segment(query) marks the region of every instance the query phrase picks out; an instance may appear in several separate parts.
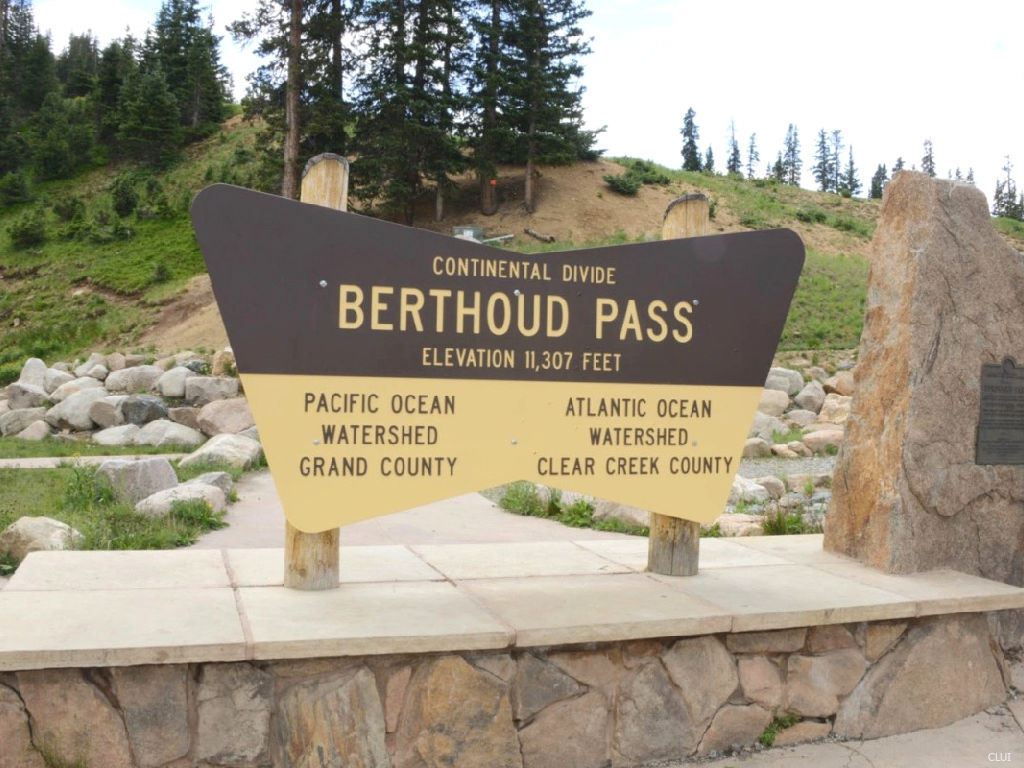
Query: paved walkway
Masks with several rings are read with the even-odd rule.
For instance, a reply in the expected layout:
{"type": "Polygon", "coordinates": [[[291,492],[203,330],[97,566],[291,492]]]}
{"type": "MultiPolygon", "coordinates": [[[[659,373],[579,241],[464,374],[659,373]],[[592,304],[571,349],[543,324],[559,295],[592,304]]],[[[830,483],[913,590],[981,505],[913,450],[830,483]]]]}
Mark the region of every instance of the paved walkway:
{"type": "MultiPolygon", "coordinates": [[[[553,521],[507,514],[479,493],[470,493],[450,499],[341,527],[342,545],[479,543],[488,542],[562,541],[630,538],[622,534],[567,527],[553,521]]],[[[205,534],[192,548],[280,548],[284,541],[284,513],[268,469],[244,475],[235,487],[240,500],[229,507],[225,517],[229,527],[205,534]]]]}

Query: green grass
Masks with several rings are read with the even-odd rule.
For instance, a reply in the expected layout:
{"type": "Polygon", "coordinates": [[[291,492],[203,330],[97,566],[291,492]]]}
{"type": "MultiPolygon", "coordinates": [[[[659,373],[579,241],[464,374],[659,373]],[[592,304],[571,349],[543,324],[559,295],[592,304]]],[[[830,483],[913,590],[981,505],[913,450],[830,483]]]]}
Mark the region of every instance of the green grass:
{"type": "Polygon", "coordinates": [[[992,220],[997,231],[1017,242],[1016,246],[1019,250],[1024,248],[1024,222],[1014,219],[1003,217],[999,217],[992,220]]]}
{"type": "Polygon", "coordinates": [[[187,149],[181,162],[162,173],[116,164],[95,169],[73,179],[36,184],[32,189],[35,201],[0,210],[0,275],[4,275],[0,297],[0,385],[15,379],[25,358],[36,356],[50,363],[100,343],[127,349],[155,316],[159,302],[181,290],[190,278],[205,271],[188,216],[188,207],[196,192],[213,181],[246,182],[244,165],[236,162],[252,145],[257,128],[243,124],[187,149]],[[131,174],[150,213],[138,212],[120,220],[111,210],[110,185],[119,174],[131,174]],[[25,250],[14,249],[7,230],[15,220],[30,211],[42,211],[48,236],[43,245],[25,250]],[[72,195],[85,203],[84,219],[69,224],[60,220],[52,205],[72,195]],[[158,189],[146,190],[151,181],[158,182],[158,189]],[[70,237],[76,227],[80,235],[70,237]]]}
{"type": "Polygon", "coordinates": [[[233,481],[237,482],[245,470],[222,463],[210,461],[203,461],[191,465],[187,467],[181,467],[179,463],[174,467],[180,482],[185,482],[206,473],[213,472],[226,472],[231,476],[233,481]]]}
{"type": "Polygon", "coordinates": [[[799,280],[779,346],[781,350],[840,349],[855,348],[859,343],[863,320],[867,289],[868,263],[859,256],[827,255],[808,248],[804,267],[799,280]]]}
{"type": "MultiPolygon", "coordinates": [[[[168,549],[194,543],[202,533],[225,526],[221,514],[212,512],[205,502],[176,502],[167,515],[155,518],[137,514],[130,504],[115,500],[110,489],[97,474],[96,466],[79,464],[51,469],[26,470],[0,469],[0,531],[22,516],[47,516],[64,522],[83,534],[75,548],[87,550],[125,550],[168,549]]],[[[9,569],[14,561],[8,556],[2,561],[9,569]]]]}
{"type": "Polygon", "coordinates": [[[786,513],[779,509],[776,513],[767,515],[762,522],[763,535],[795,535],[821,532],[821,527],[805,522],[800,514],[794,513],[786,513]]]}
{"type": "Polygon", "coordinates": [[[505,487],[498,501],[500,507],[513,514],[550,519],[571,527],[617,532],[640,536],[649,536],[649,528],[645,526],[636,526],[614,517],[604,520],[595,520],[593,506],[585,500],[579,499],[569,505],[562,503],[559,492],[552,490],[550,500],[545,504],[534,484],[526,481],[517,481],[505,487]]]}
{"type": "Polygon", "coordinates": [[[798,428],[792,428],[786,431],[772,431],[772,442],[775,444],[787,444],[790,442],[801,441],[803,437],[803,431],[798,428]]]}
{"type": "Polygon", "coordinates": [[[39,441],[27,441],[12,437],[1,437],[0,442],[0,458],[31,458],[46,457],[69,458],[80,456],[137,455],[146,455],[176,453],[191,453],[192,448],[181,446],[107,446],[96,444],[90,441],[68,440],[49,438],[39,441]]]}

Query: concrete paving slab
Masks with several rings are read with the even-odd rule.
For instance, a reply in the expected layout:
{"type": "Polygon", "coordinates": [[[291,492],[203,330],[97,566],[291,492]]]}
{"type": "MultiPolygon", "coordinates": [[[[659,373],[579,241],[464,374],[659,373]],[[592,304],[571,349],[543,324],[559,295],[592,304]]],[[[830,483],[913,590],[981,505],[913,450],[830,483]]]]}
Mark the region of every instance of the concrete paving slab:
{"type": "MultiPolygon", "coordinates": [[[[743,546],[735,540],[724,538],[703,538],[700,545],[699,562],[699,569],[710,568],[792,564],[789,560],[743,546]]],[[[648,538],[632,536],[621,539],[578,541],[578,545],[612,561],[626,566],[636,571],[646,571],[648,559],[648,538]]]]}
{"type": "Polygon", "coordinates": [[[261,659],[311,658],[346,655],[368,655],[502,649],[512,644],[513,631],[448,582],[402,582],[398,583],[350,584],[340,589],[317,592],[306,592],[278,587],[242,588],[238,590],[243,617],[250,628],[254,658],[261,659]]]}
{"type": "MultiPolygon", "coordinates": [[[[1024,760],[1024,734],[1007,707],[999,707],[941,728],[924,730],[867,741],[829,741],[741,754],[701,763],[701,768],[979,768],[1002,765],[1011,766],[1024,760]]],[[[680,761],[661,764],[663,768],[689,768],[693,762],[680,761]]]]}
{"type": "Polygon", "coordinates": [[[58,457],[22,458],[10,459],[0,459],[0,469],[24,469],[55,468],[65,464],[69,464],[74,462],[86,464],[100,464],[109,459],[132,460],[138,460],[156,458],[165,458],[169,460],[176,460],[188,455],[183,453],[168,453],[167,454],[92,456],[58,457]]]}
{"type": "Polygon", "coordinates": [[[475,595],[492,613],[516,629],[516,645],[520,647],[609,641],[666,636],[687,636],[728,631],[733,620],[719,609],[696,598],[686,596],[641,574],[613,574],[600,576],[548,577],[460,581],[457,586],[475,595]]]}
{"type": "Polygon", "coordinates": [[[690,577],[673,577],[651,574],[651,578],[660,581],[685,594],[716,606],[724,613],[733,617],[731,632],[777,629],[789,627],[899,618],[914,616],[918,607],[916,601],[894,593],[859,583],[854,578],[842,578],[808,565],[774,565],[739,568],[710,568],[690,577]]]}
{"type": "Polygon", "coordinates": [[[738,537],[730,540],[762,553],[778,556],[790,562],[803,564],[845,562],[853,563],[857,561],[842,555],[824,551],[822,545],[822,534],[805,534],[801,535],[738,537]]]}
{"type": "Polygon", "coordinates": [[[631,571],[626,566],[612,562],[569,541],[534,541],[530,542],[506,542],[499,546],[485,544],[411,545],[411,549],[428,563],[449,578],[455,580],[490,578],[512,578],[567,575],[622,573],[631,571]]]}
{"type": "Polygon", "coordinates": [[[23,561],[7,586],[6,590],[65,590],[69,591],[127,589],[182,588],[226,588],[231,586],[223,556],[219,551],[160,550],[156,551],[102,551],[34,552],[23,561]]]}
{"type": "MultiPolygon", "coordinates": [[[[343,584],[370,582],[408,581],[442,581],[445,577],[407,548],[399,545],[369,545],[365,546],[345,546],[340,549],[340,579],[343,584]]],[[[283,585],[284,569],[284,549],[238,549],[224,550],[230,564],[234,585],[243,587],[283,585]]]]}
{"type": "Polygon", "coordinates": [[[976,612],[1020,607],[1020,588],[987,580],[979,577],[950,570],[938,570],[905,575],[892,575],[853,562],[847,563],[822,563],[816,566],[828,573],[850,579],[913,599],[920,604],[919,615],[936,615],[966,611],[976,612]]]}
{"type": "Polygon", "coordinates": [[[0,593],[0,614],[3,630],[0,634],[0,671],[62,667],[120,666],[143,664],[243,660],[245,656],[245,639],[232,588],[145,590],[144,589],[79,591],[19,591],[7,589],[0,593]]]}

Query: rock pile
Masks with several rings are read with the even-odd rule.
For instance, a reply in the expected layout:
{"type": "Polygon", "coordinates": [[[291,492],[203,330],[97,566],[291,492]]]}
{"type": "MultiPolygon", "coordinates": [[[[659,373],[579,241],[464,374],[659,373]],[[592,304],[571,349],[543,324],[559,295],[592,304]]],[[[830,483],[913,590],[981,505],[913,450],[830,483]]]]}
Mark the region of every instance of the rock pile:
{"type": "Polygon", "coordinates": [[[239,394],[239,381],[234,375],[234,361],[229,350],[216,353],[211,361],[190,350],[149,363],[141,355],[95,354],[78,364],[56,363],[50,367],[37,357],[27,360],[17,381],[0,390],[0,435],[38,441],[53,436],[90,440],[107,446],[144,445],[195,449],[215,436],[239,434],[258,441],[253,418],[245,398],[239,394]]]}
{"type": "Polygon", "coordinates": [[[843,439],[845,424],[849,416],[854,384],[853,372],[848,368],[831,377],[822,368],[812,367],[808,368],[809,381],[797,370],[775,367],[770,370],[743,452],[745,458],[776,456],[783,458],[806,457],[822,453],[835,453],[843,439]]]}

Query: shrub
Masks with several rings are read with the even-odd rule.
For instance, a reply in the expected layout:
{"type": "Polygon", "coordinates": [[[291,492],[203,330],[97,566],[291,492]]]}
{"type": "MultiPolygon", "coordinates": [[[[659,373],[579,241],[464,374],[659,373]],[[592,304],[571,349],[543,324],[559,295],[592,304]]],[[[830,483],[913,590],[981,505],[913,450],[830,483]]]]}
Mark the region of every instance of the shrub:
{"type": "Polygon", "coordinates": [[[54,212],[62,222],[68,222],[84,218],[86,208],[84,202],[81,198],[74,195],[67,195],[56,199],[51,206],[54,212]]]}
{"type": "Polygon", "coordinates": [[[811,209],[804,209],[796,212],[795,217],[799,220],[805,223],[824,223],[827,219],[826,211],[816,208],[811,209]]]}
{"type": "Polygon", "coordinates": [[[8,228],[8,232],[13,247],[18,250],[23,250],[40,246],[45,243],[47,233],[44,215],[41,208],[37,208],[18,217],[8,228]]]}
{"type": "Polygon", "coordinates": [[[637,177],[630,176],[628,173],[617,176],[606,175],[602,178],[614,191],[622,195],[629,196],[636,195],[642,183],[637,177]]]}
{"type": "Polygon", "coordinates": [[[28,182],[24,174],[20,171],[6,173],[0,180],[0,205],[9,206],[29,201],[32,199],[29,188],[28,182]]]}
{"type": "Polygon", "coordinates": [[[139,203],[139,196],[133,180],[126,174],[121,174],[116,178],[111,187],[114,210],[121,218],[129,216],[135,211],[139,203]]]}

